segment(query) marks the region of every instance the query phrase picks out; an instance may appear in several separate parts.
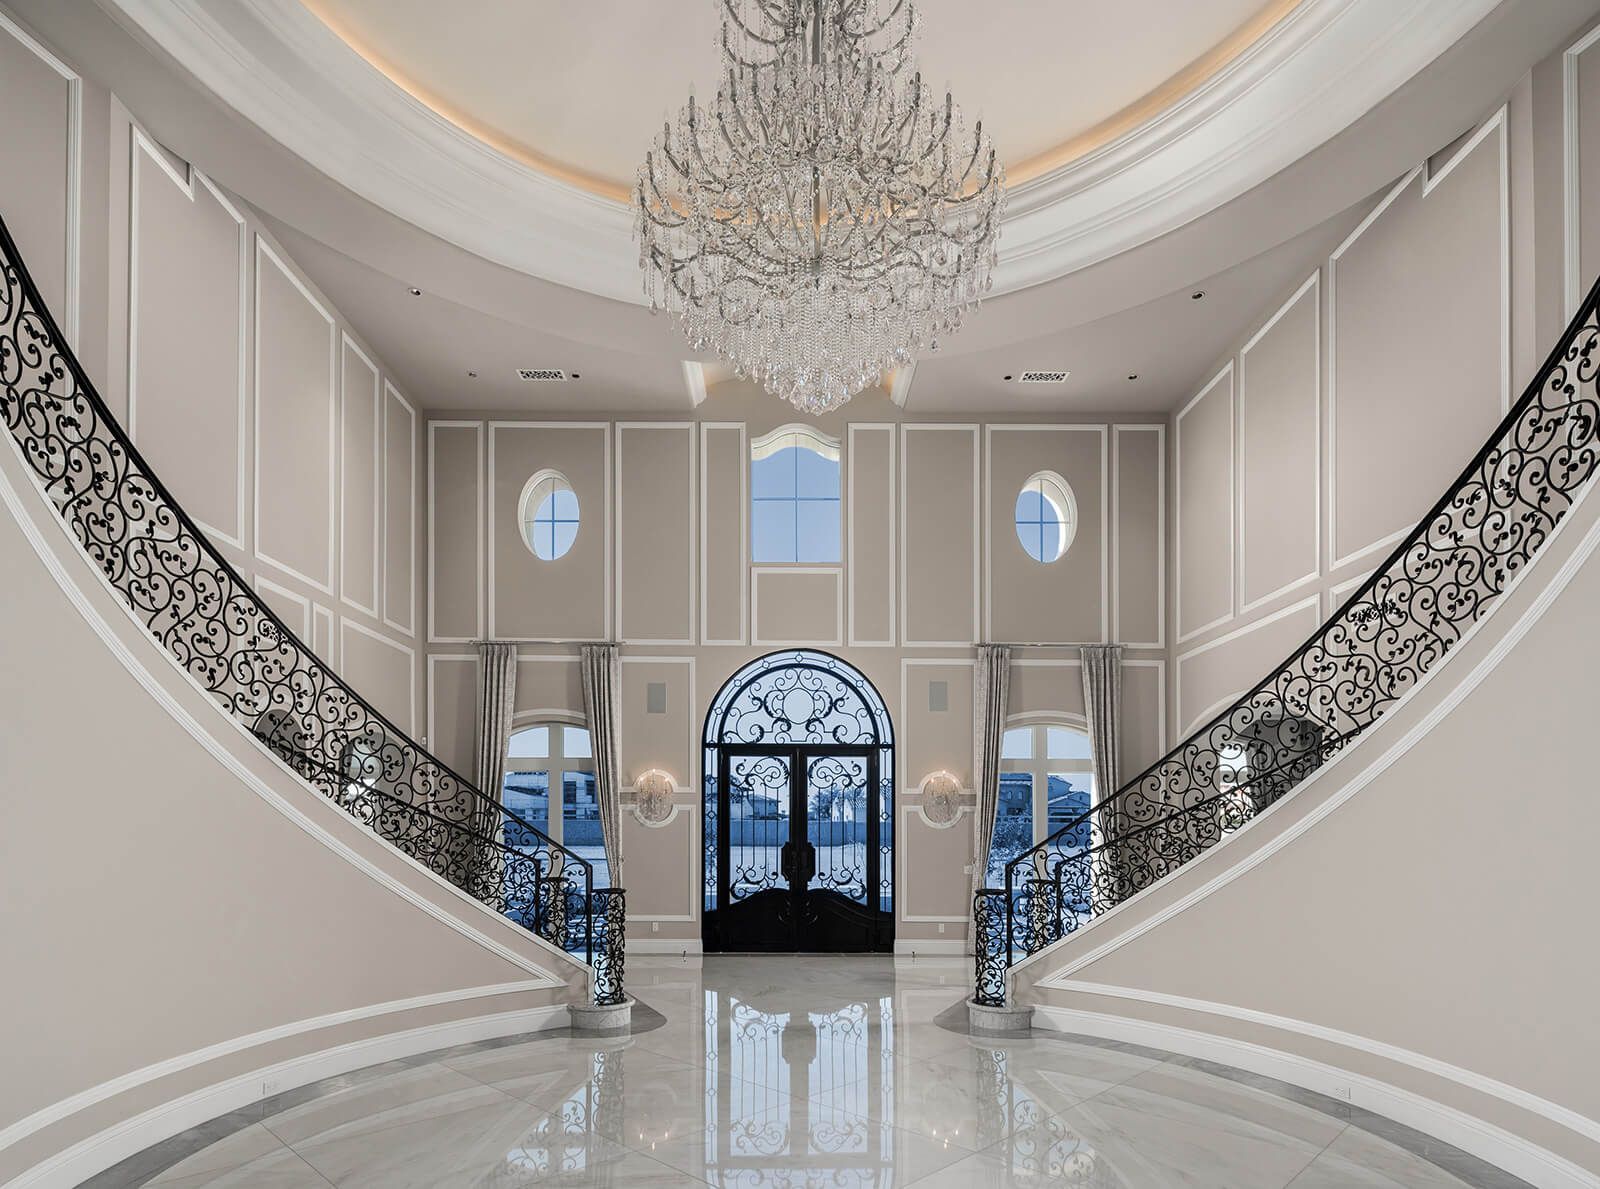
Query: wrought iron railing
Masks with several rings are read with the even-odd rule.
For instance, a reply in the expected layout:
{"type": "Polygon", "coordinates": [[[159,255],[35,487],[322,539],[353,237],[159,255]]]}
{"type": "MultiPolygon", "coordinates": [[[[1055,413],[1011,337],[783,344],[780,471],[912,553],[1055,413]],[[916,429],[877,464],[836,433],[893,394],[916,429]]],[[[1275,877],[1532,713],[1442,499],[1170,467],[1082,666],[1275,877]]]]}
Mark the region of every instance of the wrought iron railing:
{"type": "Polygon", "coordinates": [[[1202,853],[1282,798],[1359,736],[1410,691],[1489,610],[1536,554],[1594,475],[1600,456],[1600,285],[1597,281],[1538,375],[1451,487],[1388,558],[1300,648],[1244,695],[1130,782],[1005,865],[1003,886],[980,890],[974,900],[975,1000],[991,1006],[1005,1003],[1007,971],[1017,960],[1059,940],[1202,853]]]}
{"type": "Polygon", "coordinates": [[[408,855],[505,916],[590,963],[596,1003],[622,1003],[625,896],[621,889],[594,889],[592,865],[483,793],[410,738],[345,683],[287,628],[213,546],[155,475],[91,384],[40,295],[6,226],[0,219],[0,416],[20,455],[78,543],[137,619],[196,682],[311,786],[408,855]]]}

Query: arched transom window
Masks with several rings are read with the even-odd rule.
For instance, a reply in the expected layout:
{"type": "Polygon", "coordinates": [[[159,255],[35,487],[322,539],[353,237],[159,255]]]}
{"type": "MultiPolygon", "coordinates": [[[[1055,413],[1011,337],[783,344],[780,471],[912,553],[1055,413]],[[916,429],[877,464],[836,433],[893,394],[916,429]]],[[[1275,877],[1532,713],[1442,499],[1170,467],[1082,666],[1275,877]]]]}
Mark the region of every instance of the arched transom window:
{"type": "MultiPolygon", "coordinates": [[[[998,808],[988,870],[988,886],[1003,886],[1005,864],[1085,813],[1096,803],[1091,742],[1083,728],[1064,721],[1037,722],[1009,727],[1003,736],[998,808]]],[[[1091,824],[1085,823],[1084,845],[1088,845],[1091,824]]]]}
{"type": "MultiPolygon", "coordinates": [[[[595,771],[590,734],[586,727],[562,722],[535,722],[515,730],[509,741],[501,799],[507,810],[593,864],[595,888],[610,887],[597,801],[595,771]]],[[[506,822],[505,841],[514,848],[519,847],[514,822],[506,822]]]]}

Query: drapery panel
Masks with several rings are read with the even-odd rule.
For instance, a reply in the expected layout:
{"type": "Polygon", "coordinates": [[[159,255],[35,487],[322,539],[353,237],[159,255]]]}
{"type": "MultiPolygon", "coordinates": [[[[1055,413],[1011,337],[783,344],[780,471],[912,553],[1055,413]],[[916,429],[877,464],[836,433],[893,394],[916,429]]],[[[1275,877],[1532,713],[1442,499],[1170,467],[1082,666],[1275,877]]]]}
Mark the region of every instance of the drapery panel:
{"type": "Polygon", "coordinates": [[[615,644],[589,644],[583,646],[581,660],[583,692],[595,766],[596,795],[611,887],[622,887],[622,855],[620,845],[620,658],[615,644]]]}
{"type": "MultiPolygon", "coordinates": [[[[1103,802],[1112,797],[1120,788],[1121,645],[1084,645],[1080,652],[1085,711],[1094,767],[1096,802],[1103,802]]],[[[1116,840],[1123,831],[1110,808],[1097,809],[1096,822],[1108,861],[1101,864],[1095,878],[1105,880],[1116,901],[1127,895],[1124,855],[1116,840]]]]}
{"type": "MultiPolygon", "coordinates": [[[[474,759],[473,776],[477,787],[484,797],[473,824],[474,830],[484,838],[501,839],[503,820],[495,808],[502,800],[505,763],[512,729],[517,669],[517,649],[515,644],[497,641],[482,641],[477,644],[479,656],[479,684],[475,718],[474,759]]],[[[499,852],[486,848],[484,853],[475,857],[478,864],[496,861],[499,852]]]]}
{"type": "MultiPolygon", "coordinates": [[[[984,886],[999,801],[999,780],[1002,746],[1008,706],[1011,650],[1008,645],[991,645],[978,646],[974,684],[974,725],[973,758],[976,804],[974,857],[971,885],[972,896],[984,886]]],[[[976,929],[975,921],[968,931],[968,945],[970,950],[976,929]]]]}

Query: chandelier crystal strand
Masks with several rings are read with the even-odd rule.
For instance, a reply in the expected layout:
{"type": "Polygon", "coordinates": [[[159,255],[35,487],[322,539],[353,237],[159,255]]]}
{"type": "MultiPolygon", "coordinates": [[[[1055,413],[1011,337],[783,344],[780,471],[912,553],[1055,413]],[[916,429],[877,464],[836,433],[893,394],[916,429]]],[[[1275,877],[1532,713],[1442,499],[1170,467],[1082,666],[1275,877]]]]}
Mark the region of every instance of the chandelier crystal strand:
{"type": "Polygon", "coordinates": [[[951,95],[938,99],[916,72],[913,54],[919,15],[906,0],[720,0],[722,80],[710,104],[688,99],[675,124],[667,123],[639,171],[634,203],[645,291],[652,308],[675,313],[692,350],[711,350],[803,412],[821,415],[938,345],[992,286],[1005,177],[980,120],[969,132],[951,95]]]}

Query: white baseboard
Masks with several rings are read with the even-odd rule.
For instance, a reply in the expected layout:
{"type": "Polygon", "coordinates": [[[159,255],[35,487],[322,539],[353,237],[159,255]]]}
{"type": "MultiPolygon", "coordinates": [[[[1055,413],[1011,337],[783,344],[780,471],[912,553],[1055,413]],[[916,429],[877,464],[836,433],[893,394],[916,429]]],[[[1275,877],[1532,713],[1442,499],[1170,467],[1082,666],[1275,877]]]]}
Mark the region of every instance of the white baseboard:
{"type": "Polygon", "coordinates": [[[627,952],[631,955],[665,955],[680,956],[684,954],[699,957],[702,953],[702,943],[700,938],[687,939],[683,938],[630,938],[626,942],[627,952]]]}
{"type": "Polygon", "coordinates": [[[140,1151],[199,1124],[272,1095],[383,1062],[466,1043],[563,1027],[569,1022],[566,1004],[554,1004],[522,1010],[450,1021],[357,1041],[297,1057],[216,1083],[114,1125],[41,1162],[8,1183],[5,1189],[69,1189],[140,1151]]]}
{"type": "Polygon", "coordinates": [[[899,939],[895,941],[894,954],[898,957],[910,956],[914,954],[922,956],[961,956],[966,954],[966,941],[961,938],[940,938],[936,939],[899,939]]]}
{"type": "Polygon", "coordinates": [[[1344,1101],[1444,1141],[1544,1189],[1597,1189],[1600,1178],[1558,1155],[1508,1131],[1466,1113],[1370,1077],[1262,1045],[1170,1025],[1050,1005],[1035,1005],[1034,1027],[1145,1045],[1217,1062],[1273,1078],[1344,1101]]]}

